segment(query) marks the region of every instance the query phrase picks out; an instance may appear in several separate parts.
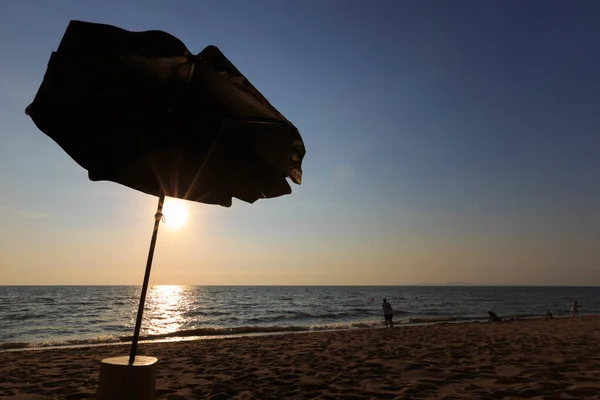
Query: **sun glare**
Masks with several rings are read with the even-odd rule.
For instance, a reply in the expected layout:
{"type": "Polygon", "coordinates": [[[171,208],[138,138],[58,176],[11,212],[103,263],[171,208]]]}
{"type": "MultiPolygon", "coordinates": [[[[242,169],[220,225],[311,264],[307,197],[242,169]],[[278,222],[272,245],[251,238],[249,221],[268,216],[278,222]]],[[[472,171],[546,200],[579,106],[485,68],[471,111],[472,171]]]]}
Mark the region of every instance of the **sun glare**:
{"type": "Polygon", "coordinates": [[[176,229],[182,227],[187,221],[189,212],[188,207],[185,201],[180,199],[170,198],[166,198],[163,208],[163,212],[165,219],[166,225],[172,228],[176,229]]]}
{"type": "Polygon", "coordinates": [[[189,296],[186,296],[186,290],[183,286],[169,285],[159,285],[151,287],[148,297],[148,321],[147,333],[152,334],[164,334],[176,331],[182,326],[185,321],[183,312],[189,305],[189,296]]]}

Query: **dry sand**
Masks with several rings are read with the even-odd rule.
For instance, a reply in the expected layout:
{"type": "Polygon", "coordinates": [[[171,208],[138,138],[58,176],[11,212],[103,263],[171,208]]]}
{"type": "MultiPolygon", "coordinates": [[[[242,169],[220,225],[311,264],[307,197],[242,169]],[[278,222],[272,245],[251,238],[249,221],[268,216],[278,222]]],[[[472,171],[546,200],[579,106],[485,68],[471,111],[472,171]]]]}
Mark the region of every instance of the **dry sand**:
{"type": "MultiPolygon", "coordinates": [[[[407,399],[509,399],[513,398],[554,399],[600,399],[600,317],[586,317],[577,319],[531,320],[491,323],[440,324],[431,326],[396,327],[392,330],[380,329],[189,341],[184,342],[140,344],[141,353],[159,358],[156,398],[172,400],[193,399],[407,399]]],[[[17,400],[60,399],[94,399],[101,358],[127,355],[128,346],[106,346],[102,347],[35,351],[0,352],[0,398],[17,400]]]]}

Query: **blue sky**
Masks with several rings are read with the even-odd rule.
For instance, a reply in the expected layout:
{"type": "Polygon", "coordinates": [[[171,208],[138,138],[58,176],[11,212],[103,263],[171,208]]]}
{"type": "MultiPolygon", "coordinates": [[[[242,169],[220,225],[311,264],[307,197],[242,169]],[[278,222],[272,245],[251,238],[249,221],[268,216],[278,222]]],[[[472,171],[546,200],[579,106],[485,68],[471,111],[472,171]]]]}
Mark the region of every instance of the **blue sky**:
{"type": "Polygon", "coordinates": [[[156,199],[109,182],[88,182],[87,174],[23,114],[39,87],[51,52],[55,50],[70,19],[112,24],[130,30],[164,30],[180,38],[192,52],[197,52],[214,43],[301,132],[307,148],[302,186],[294,185],[292,195],[248,205],[236,200],[231,209],[189,202],[190,218],[183,229],[160,228],[152,283],[193,284],[406,284],[462,281],[470,283],[600,285],[600,112],[600,52],[600,3],[593,1],[376,1],[113,1],[3,1],[0,35],[0,206],[4,221],[0,233],[0,284],[141,284],[156,199]]]}

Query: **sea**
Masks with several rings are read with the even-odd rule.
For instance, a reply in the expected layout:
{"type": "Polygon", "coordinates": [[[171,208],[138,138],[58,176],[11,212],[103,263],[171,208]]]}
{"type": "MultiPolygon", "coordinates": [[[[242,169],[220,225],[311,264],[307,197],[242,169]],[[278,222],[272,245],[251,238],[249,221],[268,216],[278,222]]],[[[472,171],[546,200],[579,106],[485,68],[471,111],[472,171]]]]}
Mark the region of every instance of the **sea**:
{"type": "MultiPolygon", "coordinates": [[[[581,307],[581,315],[600,314],[600,287],[545,287],[419,286],[169,286],[150,286],[147,296],[141,335],[141,339],[148,341],[164,341],[215,338],[219,337],[349,329],[383,328],[382,299],[386,298],[393,306],[395,327],[418,324],[487,320],[487,311],[493,311],[503,318],[530,318],[543,317],[548,310],[558,317],[570,315],[570,305],[577,300],[581,307]]],[[[0,351],[67,346],[99,345],[131,341],[135,322],[141,288],[137,286],[0,286],[0,351]]]]}

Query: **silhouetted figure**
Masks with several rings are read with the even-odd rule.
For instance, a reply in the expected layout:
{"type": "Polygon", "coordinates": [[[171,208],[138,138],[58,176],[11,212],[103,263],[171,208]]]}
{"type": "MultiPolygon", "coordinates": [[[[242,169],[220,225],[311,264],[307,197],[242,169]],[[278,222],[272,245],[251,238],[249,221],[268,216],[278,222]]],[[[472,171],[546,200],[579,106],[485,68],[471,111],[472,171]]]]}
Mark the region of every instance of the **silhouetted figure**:
{"type": "Polygon", "coordinates": [[[491,311],[488,311],[489,316],[488,321],[489,322],[501,322],[502,320],[498,315],[491,311]]]}
{"type": "Polygon", "coordinates": [[[572,306],[571,309],[572,313],[572,317],[574,317],[578,315],[579,314],[579,310],[580,306],[579,306],[577,301],[575,301],[572,306]]]}
{"type": "Polygon", "coordinates": [[[385,299],[383,299],[383,301],[382,305],[385,322],[386,327],[394,328],[393,327],[393,310],[391,304],[385,299]]]}
{"type": "Polygon", "coordinates": [[[553,314],[549,311],[548,310],[545,316],[546,319],[551,319],[553,318],[553,314]]]}

